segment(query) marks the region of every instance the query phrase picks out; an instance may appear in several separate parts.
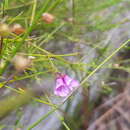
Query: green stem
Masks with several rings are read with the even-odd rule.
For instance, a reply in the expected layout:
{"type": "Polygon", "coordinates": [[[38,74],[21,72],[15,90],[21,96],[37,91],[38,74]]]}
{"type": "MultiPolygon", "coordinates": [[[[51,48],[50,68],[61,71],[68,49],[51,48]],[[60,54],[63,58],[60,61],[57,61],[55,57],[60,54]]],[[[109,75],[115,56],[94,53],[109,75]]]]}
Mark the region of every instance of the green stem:
{"type": "Polygon", "coordinates": [[[125,42],[118,48],[109,56],[100,64],[95,68],[97,69],[95,69],[86,77],[84,79],[80,84],[81,87],[94,73],[98,70],[109,60],[119,51],[124,47],[130,42],[130,39],[125,42]]]}
{"type": "MultiPolygon", "coordinates": [[[[118,48],[109,56],[98,66],[97,67],[96,69],[95,69],[85,78],[84,79],[80,84],[80,87],[78,87],[75,91],[79,89],[92,75],[98,70],[107,62],[109,61],[107,60],[109,60],[118,52],[130,42],[130,39],[128,40],[124,43],[118,48]]],[[[40,118],[40,119],[30,126],[27,130],[30,130],[35,127],[50,115],[60,108],[72,95],[74,93],[72,92],[61,104],[54,108],[45,115],[40,118]]]]}
{"type": "Polygon", "coordinates": [[[48,117],[50,115],[56,111],[59,107],[60,106],[53,108],[53,109],[43,116],[33,124],[29,127],[28,126],[27,130],[30,130],[35,127],[42,121],[48,117]]]}
{"type": "Polygon", "coordinates": [[[26,39],[32,31],[35,25],[35,24],[41,16],[43,12],[45,12],[47,10],[48,6],[51,1],[52,0],[47,0],[46,3],[45,2],[43,8],[39,11],[34,20],[32,23],[32,24],[28,29],[26,33],[25,33],[21,42],[17,44],[15,49],[13,50],[12,55],[9,59],[10,60],[6,61],[4,68],[3,67],[0,71],[0,74],[1,76],[6,69],[9,63],[9,62],[16,54],[20,49],[21,47],[24,43],[26,39]]]}

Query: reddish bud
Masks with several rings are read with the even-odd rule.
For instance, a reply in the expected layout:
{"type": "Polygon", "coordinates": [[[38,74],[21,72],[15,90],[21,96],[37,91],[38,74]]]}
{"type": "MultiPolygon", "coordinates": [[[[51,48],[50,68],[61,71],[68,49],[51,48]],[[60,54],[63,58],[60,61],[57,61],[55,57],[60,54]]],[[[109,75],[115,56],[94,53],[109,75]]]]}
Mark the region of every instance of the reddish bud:
{"type": "Polygon", "coordinates": [[[47,13],[43,13],[42,16],[42,20],[48,24],[50,24],[54,22],[55,17],[51,14],[47,13]]]}
{"type": "Polygon", "coordinates": [[[11,28],[11,32],[16,33],[14,34],[19,35],[25,32],[25,30],[20,24],[16,24],[12,26],[14,27],[11,28]]]}
{"type": "Polygon", "coordinates": [[[74,19],[71,17],[66,20],[70,23],[74,23],[74,19]]]}

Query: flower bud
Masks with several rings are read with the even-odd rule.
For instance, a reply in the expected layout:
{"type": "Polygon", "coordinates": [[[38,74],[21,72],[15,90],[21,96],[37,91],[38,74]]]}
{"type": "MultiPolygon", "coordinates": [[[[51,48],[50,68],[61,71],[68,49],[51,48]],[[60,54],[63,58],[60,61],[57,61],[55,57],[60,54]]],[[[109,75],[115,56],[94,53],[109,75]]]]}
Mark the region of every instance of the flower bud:
{"type": "Polygon", "coordinates": [[[61,97],[66,97],[74,90],[78,87],[80,86],[78,85],[80,85],[78,81],[72,78],[65,74],[59,73],[57,73],[56,81],[56,85],[54,90],[54,94],[61,97]]]}
{"type": "Polygon", "coordinates": [[[67,22],[72,23],[74,23],[74,18],[71,17],[67,19],[67,22]]]}
{"type": "Polygon", "coordinates": [[[53,23],[55,18],[52,14],[48,13],[43,13],[42,15],[42,19],[45,23],[49,24],[53,23]]]}
{"type": "Polygon", "coordinates": [[[30,59],[25,57],[21,55],[16,55],[13,60],[14,66],[17,71],[23,71],[27,69],[31,64],[31,60],[30,59]]]}
{"type": "Polygon", "coordinates": [[[8,25],[4,23],[0,23],[0,36],[8,36],[10,32],[9,26],[8,25]]]}
{"type": "Polygon", "coordinates": [[[121,66],[118,64],[114,64],[114,67],[119,68],[121,66]]]}
{"type": "Polygon", "coordinates": [[[16,33],[14,34],[19,35],[25,32],[25,29],[19,24],[14,24],[12,28],[11,27],[11,32],[16,33]]]}

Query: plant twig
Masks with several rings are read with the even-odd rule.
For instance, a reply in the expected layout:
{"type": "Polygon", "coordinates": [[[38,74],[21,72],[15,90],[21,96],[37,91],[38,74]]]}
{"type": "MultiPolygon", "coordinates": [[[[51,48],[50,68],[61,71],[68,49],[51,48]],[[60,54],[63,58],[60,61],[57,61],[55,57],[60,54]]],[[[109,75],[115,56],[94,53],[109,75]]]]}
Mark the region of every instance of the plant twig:
{"type": "MultiPolygon", "coordinates": [[[[3,42],[4,39],[1,35],[0,42],[0,55],[2,55],[3,42]]],[[[2,10],[2,18],[4,18],[5,13],[4,9],[5,10],[4,8],[5,2],[4,0],[2,7],[3,5],[2,10]]]]}
{"type": "MultiPolygon", "coordinates": [[[[83,78],[85,79],[81,81],[80,86],[80,87],[79,87],[72,92],[71,92],[69,96],[64,99],[63,102],[61,102],[58,106],[54,108],[46,114],[43,116],[38,120],[30,126],[29,127],[27,130],[30,130],[35,127],[41,122],[45,119],[50,115],[60,108],[72,95],[76,90],[78,90],[81,86],[82,85],[97,71],[98,70],[107,62],[109,61],[107,60],[110,60],[116,53],[120,51],[120,49],[121,49],[127,45],[130,41],[130,39],[129,39],[125,42],[118,48],[109,56],[98,66],[97,65],[97,69],[96,67],[86,78],[83,78]]],[[[108,113],[110,113],[114,110],[110,110],[110,112],[108,113]]],[[[100,121],[98,121],[93,125],[98,124],[96,123],[100,121]]],[[[104,118],[103,116],[102,118],[104,118]]],[[[101,118],[100,120],[102,120],[101,118]]]]}

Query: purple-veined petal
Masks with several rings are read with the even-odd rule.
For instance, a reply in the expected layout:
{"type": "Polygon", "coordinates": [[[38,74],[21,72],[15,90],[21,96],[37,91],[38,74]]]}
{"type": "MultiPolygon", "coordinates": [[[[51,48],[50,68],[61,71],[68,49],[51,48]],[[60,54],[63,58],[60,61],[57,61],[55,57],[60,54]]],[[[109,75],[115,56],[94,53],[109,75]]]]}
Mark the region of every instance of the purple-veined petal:
{"type": "Polygon", "coordinates": [[[57,78],[56,81],[56,88],[58,88],[60,86],[64,85],[64,83],[62,79],[63,78],[57,78]]]}
{"type": "Polygon", "coordinates": [[[59,73],[57,76],[56,81],[56,86],[54,92],[54,94],[58,96],[65,97],[69,95],[70,93],[70,91],[71,93],[73,89],[79,86],[79,82],[76,80],[75,80],[68,76],[69,75],[59,73]]]}
{"type": "Polygon", "coordinates": [[[62,85],[63,86],[61,86],[57,88],[55,88],[54,93],[54,94],[58,96],[65,97],[70,93],[70,91],[67,87],[62,85]]]}

